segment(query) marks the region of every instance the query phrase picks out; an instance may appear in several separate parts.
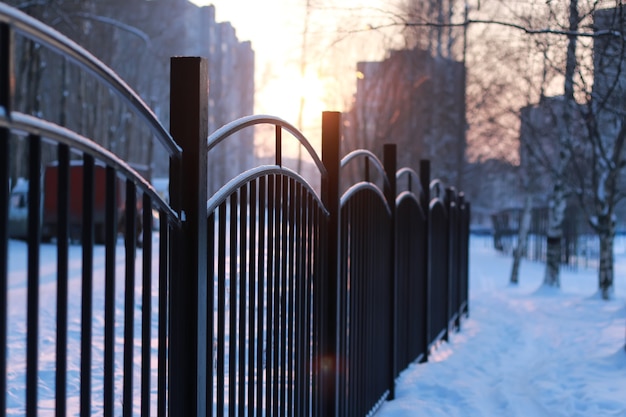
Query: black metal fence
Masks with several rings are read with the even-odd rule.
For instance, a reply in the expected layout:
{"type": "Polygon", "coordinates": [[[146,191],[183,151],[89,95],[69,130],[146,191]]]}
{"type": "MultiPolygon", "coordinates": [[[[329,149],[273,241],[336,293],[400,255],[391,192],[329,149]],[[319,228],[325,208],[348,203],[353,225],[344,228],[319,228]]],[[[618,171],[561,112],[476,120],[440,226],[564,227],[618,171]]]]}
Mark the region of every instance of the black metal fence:
{"type": "MultiPolygon", "coordinates": [[[[596,266],[599,261],[599,243],[596,235],[589,224],[585,215],[577,205],[573,204],[568,206],[563,225],[563,234],[561,246],[561,264],[575,268],[579,267],[596,266]]],[[[519,230],[523,213],[521,208],[514,208],[500,211],[491,215],[493,230],[493,240],[494,248],[504,253],[511,254],[517,245],[519,230]]],[[[546,243],[546,237],[548,226],[548,207],[534,207],[531,211],[531,218],[526,251],[523,256],[530,260],[545,261],[547,248],[546,243]]]]}
{"type": "Polygon", "coordinates": [[[368,151],[355,151],[340,161],[341,113],[323,113],[321,160],[301,133],[288,123],[270,116],[251,116],[233,122],[208,136],[207,62],[199,58],[173,58],[171,69],[170,136],[140,99],[115,74],[71,41],[15,10],[0,4],[0,179],[4,184],[0,199],[0,393],[0,417],[8,413],[36,416],[44,403],[58,415],[77,414],[188,416],[223,415],[364,416],[394,397],[394,385],[399,372],[416,360],[427,360],[429,349],[453,328],[460,328],[461,316],[468,313],[468,278],[469,204],[452,189],[442,190],[437,180],[431,183],[429,161],[422,161],[419,175],[408,167],[397,170],[395,145],[385,145],[383,163],[368,151]],[[162,200],[148,181],[123,161],[85,137],[50,122],[12,110],[14,76],[14,34],[32,38],[82,67],[120,96],[145,122],[170,153],[170,204],[162,200]],[[7,307],[15,277],[10,266],[13,241],[8,237],[10,166],[9,151],[17,136],[27,138],[30,166],[25,317],[9,314],[7,307]],[[238,131],[266,123],[275,127],[276,158],[273,165],[260,167],[241,173],[212,196],[207,195],[207,153],[238,131]],[[42,179],[41,145],[44,141],[58,148],[56,235],[50,245],[55,251],[56,310],[51,313],[39,311],[41,295],[41,211],[42,179]],[[319,170],[320,193],[300,175],[282,165],[283,133],[296,139],[308,152],[319,170]],[[81,266],[70,265],[69,202],[78,193],[82,201],[81,266]],[[104,250],[94,243],[94,195],[98,189],[94,174],[95,166],[105,166],[104,250]],[[367,177],[354,184],[341,184],[341,166],[365,158],[367,177]],[[54,357],[54,394],[43,393],[38,384],[46,366],[41,357],[54,357]],[[19,363],[21,352],[13,348],[13,338],[26,337],[24,382],[14,376],[20,373],[7,360],[19,363]],[[69,168],[74,158],[82,161],[81,190],[73,186],[69,168]],[[43,335],[39,323],[45,313],[55,316],[54,329],[43,335]],[[124,252],[117,251],[119,216],[124,216],[124,252]],[[80,310],[71,309],[74,280],[78,280],[80,310]],[[54,353],[42,355],[43,340],[54,340],[54,353]],[[120,177],[124,186],[124,209],[120,214],[118,200],[120,177]],[[152,209],[159,211],[159,227],[153,232],[152,209]],[[380,184],[370,178],[369,167],[374,167],[380,184]],[[104,268],[94,266],[104,254],[104,268]],[[67,330],[76,322],[81,329],[67,330]],[[398,191],[399,178],[406,187],[398,191]]]}

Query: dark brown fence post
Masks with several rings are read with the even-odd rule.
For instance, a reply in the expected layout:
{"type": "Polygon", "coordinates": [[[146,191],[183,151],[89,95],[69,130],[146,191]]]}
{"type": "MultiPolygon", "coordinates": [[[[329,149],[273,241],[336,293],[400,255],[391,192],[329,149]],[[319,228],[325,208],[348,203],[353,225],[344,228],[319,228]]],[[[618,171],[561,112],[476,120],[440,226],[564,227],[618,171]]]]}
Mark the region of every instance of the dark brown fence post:
{"type": "MultiPolygon", "coordinates": [[[[10,197],[8,184],[10,176],[9,163],[9,129],[0,128],[0,178],[1,190],[0,201],[0,417],[4,417],[6,413],[6,373],[7,317],[7,298],[8,264],[8,201],[10,197]]],[[[13,60],[12,47],[12,35],[10,26],[4,22],[0,26],[0,105],[7,114],[11,111],[12,90],[13,86],[12,80],[12,64],[13,60]]]]}
{"type": "Polygon", "coordinates": [[[450,324],[455,308],[454,293],[458,290],[457,257],[457,241],[458,237],[457,228],[457,198],[455,189],[451,187],[445,188],[445,203],[447,215],[447,232],[448,240],[446,257],[448,266],[447,282],[446,307],[445,311],[446,317],[446,322],[445,333],[443,339],[449,341],[450,324]]]}
{"type": "Polygon", "coordinates": [[[171,135],[183,150],[182,160],[173,162],[169,190],[173,207],[179,214],[183,222],[182,230],[178,234],[174,252],[173,267],[175,272],[171,282],[170,353],[169,365],[170,415],[190,417],[205,416],[207,408],[211,406],[213,399],[206,398],[207,386],[207,306],[207,240],[206,236],[207,224],[206,206],[207,198],[207,149],[208,127],[208,67],[206,59],[197,57],[177,57],[171,59],[171,82],[170,113],[171,135]]]}
{"type": "Polygon", "coordinates": [[[327,264],[326,273],[321,282],[321,303],[316,304],[321,307],[321,336],[319,357],[317,361],[319,371],[321,402],[319,411],[321,416],[337,416],[337,376],[339,359],[337,355],[338,301],[338,266],[339,222],[340,208],[339,193],[340,149],[341,127],[341,112],[323,112],[322,119],[322,160],[328,172],[328,179],[322,183],[322,200],[329,213],[327,226],[326,259],[327,264]]]}
{"type": "Polygon", "coordinates": [[[431,278],[429,237],[432,229],[429,216],[430,196],[430,160],[421,160],[419,165],[420,173],[421,197],[420,203],[424,212],[426,231],[424,235],[425,240],[424,245],[424,263],[423,267],[425,271],[425,286],[422,290],[426,294],[425,298],[426,302],[422,309],[423,313],[423,317],[425,329],[424,352],[423,361],[427,362],[429,353],[429,345],[431,341],[430,308],[430,294],[431,278]]]}
{"type": "Polygon", "coordinates": [[[392,281],[391,292],[391,308],[390,321],[391,337],[390,352],[391,364],[389,378],[389,388],[390,392],[387,399],[391,400],[395,399],[395,379],[397,375],[397,348],[398,320],[409,320],[405,317],[399,318],[397,312],[397,286],[396,265],[397,261],[396,244],[396,199],[397,189],[396,182],[397,160],[397,148],[395,144],[385,144],[383,148],[383,160],[385,172],[389,182],[389,186],[385,190],[385,196],[391,211],[391,220],[390,225],[392,232],[391,246],[392,260],[390,264],[389,276],[392,281]]]}

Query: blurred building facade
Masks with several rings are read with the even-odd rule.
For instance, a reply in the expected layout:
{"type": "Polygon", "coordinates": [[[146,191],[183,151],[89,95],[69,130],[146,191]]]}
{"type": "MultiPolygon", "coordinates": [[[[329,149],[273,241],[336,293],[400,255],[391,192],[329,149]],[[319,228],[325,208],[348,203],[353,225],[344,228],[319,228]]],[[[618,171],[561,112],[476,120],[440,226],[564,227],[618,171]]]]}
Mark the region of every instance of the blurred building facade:
{"type": "MultiPolygon", "coordinates": [[[[594,53],[593,57],[594,71],[594,80],[592,92],[593,112],[597,122],[598,132],[603,141],[610,143],[617,137],[622,121],[626,116],[626,54],[623,41],[617,43],[615,35],[610,35],[594,37],[594,53]]],[[[626,26],[626,8],[623,4],[618,7],[596,10],[593,16],[594,26],[594,32],[623,33],[626,26]]]]}
{"type": "MultiPolygon", "coordinates": [[[[52,4],[38,2],[20,3],[12,1],[16,7],[60,31],[84,47],[119,74],[150,105],[167,129],[169,125],[169,78],[170,56],[202,56],[209,60],[209,133],[227,123],[254,111],[254,53],[250,42],[240,42],[232,25],[227,22],[216,22],[214,6],[200,7],[185,0],[116,0],[98,1],[90,0],[79,2],[61,0],[52,4]]],[[[134,116],[109,103],[108,92],[103,92],[83,81],[69,66],[65,74],[55,75],[46,69],[54,58],[41,56],[36,62],[31,57],[23,56],[23,61],[36,70],[39,83],[30,82],[22,88],[32,90],[20,96],[38,98],[24,100],[23,110],[51,112],[55,108],[63,107],[58,122],[84,133],[133,163],[146,166],[152,176],[158,176],[168,169],[169,161],[164,151],[145,138],[145,132],[135,132],[130,122],[134,116]],[[62,103],[46,102],[45,91],[50,88],[65,90],[67,99],[62,103]],[[95,101],[94,108],[88,109],[87,97],[95,101]]],[[[217,149],[209,159],[210,174],[214,189],[243,168],[254,163],[254,136],[252,131],[240,134],[228,149],[217,149]]]]}
{"type": "Polygon", "coordinates": [[[391,50],[387,59],[379,62],[358,62],[357,67],[357,87],[353,102],[344,122],[344,139],[347,143],[346,149],[366,148],[380,154],[384,143],[396,143],[398,147],[398,166],[409,166],[417,171],[420,159],[431,159],[432,176],[463,190],[463,173],[465,169],[466,132],[465,105],[465,69],[463,63],[443,57],[434,57],[423,49],[391,50]]]}

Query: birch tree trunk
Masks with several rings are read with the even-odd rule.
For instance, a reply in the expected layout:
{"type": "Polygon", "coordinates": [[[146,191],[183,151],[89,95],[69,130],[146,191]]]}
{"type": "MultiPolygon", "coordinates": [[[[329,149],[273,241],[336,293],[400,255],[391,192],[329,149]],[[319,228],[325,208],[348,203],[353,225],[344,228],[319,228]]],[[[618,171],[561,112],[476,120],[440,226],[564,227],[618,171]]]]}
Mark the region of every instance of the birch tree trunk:
{"type": "Polygon", "coordinates": [[[519,227],[518,242],[513,254],[513,265],[510,279],[510,283],[515,284],[519,283],[519,271],[522,257],[526,254],[527,250],[528,236],[531,222],[532,212],[532,196],[528,193],[525,199],[521,220],[519,227]]]}
{"type": "Polygon", "coordinates": [[[599,232],[600,250],[599,278],[599,287],[603,299],[607,300],[611,298],[614,290],[614,270],[613,247],[615,231],[615,223],[607,216],[603,216],[598,219],[599,232]]]}
{"type": "Polygon", "coordinates": [[[563,181],[559,178],[555,184],[553,192],[550,198],[548,214],[546,265],[543,284],[554,287],[560,287],[560,275],[561,247],[563,228],[562,228],[567,205],[563,181]]]}
{"type": "MultiPolygon", "coordinates": [[[[544,285],[560,287],[559,271],[561,256],[561,246],[563,231],[563,222],[567,205],[567,195],[563,178],[571,157],[568,146],[572,137],[572,116],[575,104],[574,97],[574,76],[577,62],[576,57],[576,36],[570,36],[567,51],[564,81],[564,99],[563,113],[560,125],[559,144],[558,143],[559,156],[555,179],[554,189],[549,202],[546,265],[544,277],[544,285]]],[[[570,0],[569,7],[569,30],[573,33],[577,32],[579,23],[578,4],[577,0],[570,0]]]]}

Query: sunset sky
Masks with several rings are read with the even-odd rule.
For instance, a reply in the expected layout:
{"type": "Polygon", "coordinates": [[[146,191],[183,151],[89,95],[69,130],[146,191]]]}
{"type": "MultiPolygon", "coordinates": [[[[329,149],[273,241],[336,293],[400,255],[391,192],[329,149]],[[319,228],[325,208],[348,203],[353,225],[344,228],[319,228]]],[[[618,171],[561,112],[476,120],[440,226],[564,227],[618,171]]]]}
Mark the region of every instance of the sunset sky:
{"type": "Polygon", "coordinates": [[[306,0],[268,0],[261,2],[257,0],[192,0],[199,5],[215,4],[216,10],[216,21],[231,21],[240,41],[250,40],[255,53],[256,91],[255,113],[260,113],[276,115],[298,126],[298,114],[301,93],[306,97],[302,125],[305,134],[318,135],[322,110],[343,110],[355,85],[355,69],[357,60],[377,59],[381,56],[383,48],[377,48],[375,41],[367,48],[347,47],[352,40],[337,41],[342,35],[336,32],[345,28],[364,28],[366,24],[380,18],[381,12],[375,8],[390,8],[380,0],[357,1],[345,0],[338,5],[335,1],[332,6],[322,6],[320,1],[313,1],[309,18],[308,46],[306,54],[306,76],[301,78],[302,41],[306,16],[306,0]],[[337,54],[341,55],[341,62],[337,62],[337,54]],[[350,50],[348,57],[343,51],[350,50]],[[362,25],[356,20],[363,20],[362,25]]]}

